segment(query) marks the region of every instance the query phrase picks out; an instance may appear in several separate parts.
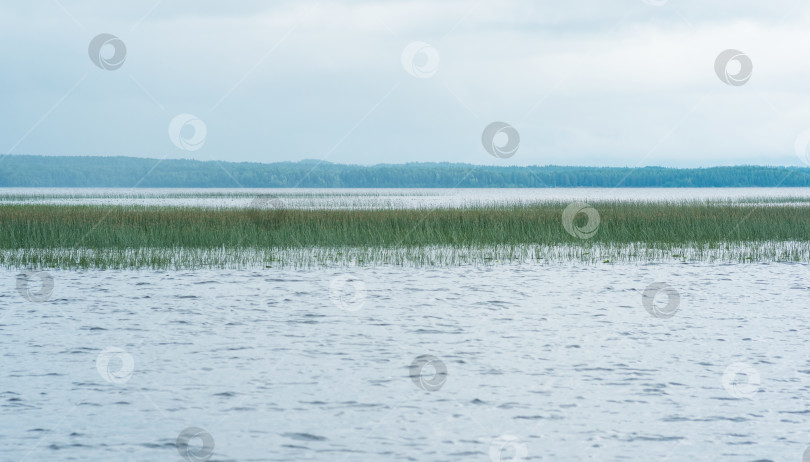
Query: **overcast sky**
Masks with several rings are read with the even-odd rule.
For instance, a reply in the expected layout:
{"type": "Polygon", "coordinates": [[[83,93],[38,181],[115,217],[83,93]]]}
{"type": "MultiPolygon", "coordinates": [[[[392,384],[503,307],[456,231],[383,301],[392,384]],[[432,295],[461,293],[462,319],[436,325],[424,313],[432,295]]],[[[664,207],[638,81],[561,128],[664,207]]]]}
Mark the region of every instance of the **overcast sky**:
{"type": "MultiPolygon", "coordinates": [[[[401,0],[265,1],[164,0],[160,1],[29,0],[0,4],[0,154],[113,155],[271,162],[311,159],[364,164],[441,161],[499,165],[701,166],[747,164],[802,165],[795,148],[797,137],[810,128],[810,3],[799,0],[570,0],[401,0]],[[490,155],[482,144],[483,129],[495,121],[506,122],[520,134],[519,148],[511,158],[490,155]],[[754,66],[748,82],[730,86],[715,71],[716,58],[726,49],[740,50],[754,66]],[[88,51],[93,38],[103,33],[118,37],[95,55],[88,51]],[[114,45],[127,47],[124,63],[113,58],[114,45]]],[[[732,60],[726,69],[733,78],[745,64],[732,60]]],[[[495,145],[508,141],[502,133],[495,145]]]]}

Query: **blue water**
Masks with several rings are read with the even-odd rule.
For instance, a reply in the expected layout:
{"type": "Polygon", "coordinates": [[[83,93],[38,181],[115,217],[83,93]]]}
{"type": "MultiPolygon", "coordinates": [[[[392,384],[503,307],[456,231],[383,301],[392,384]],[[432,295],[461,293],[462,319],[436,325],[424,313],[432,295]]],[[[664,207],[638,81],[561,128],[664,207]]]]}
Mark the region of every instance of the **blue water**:
{"type": "MultiPolygon", "coordinates": [[[[807,342],[810,319],[810,272],[805,264],[743,265],[534,265],[422,269],[385,267],[352,269],[158,272],[150,271],[49,271],[54,287],[43,302],[16,286],[17,271],[0,272],[5,289],[0,292],[0,341],[3,345],[0,378],[0,460],[104,460],[319,461],[698,460],[800,460],[810,441],[810,352],[807,342]],[[674,316],[658,318],[645,308],[641,293],[657,281],[665,284],[679,295],[674,316]],[[192,439],[180,440],[186,459],[178,453],[178,436],[191,427],[192,439]]],[[[32,280],[29,293],[38,293],[37,280],[32,280]]],[[[653,299],[660,308],[668,301],[653,299]]]]}

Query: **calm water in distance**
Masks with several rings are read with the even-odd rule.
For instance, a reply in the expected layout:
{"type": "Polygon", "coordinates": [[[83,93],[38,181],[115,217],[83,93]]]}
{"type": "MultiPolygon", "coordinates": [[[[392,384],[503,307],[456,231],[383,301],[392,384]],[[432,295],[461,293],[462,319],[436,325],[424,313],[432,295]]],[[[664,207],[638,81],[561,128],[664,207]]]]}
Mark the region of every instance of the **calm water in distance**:
{"type": "Polygon", "coordinates": [[[276,196],[281,199],[283,207],[292,208],[424,208],[475,205],[492,205],[525,202],[560,201],[564,202],[608,200],[635,201],[733,200],[779,198],[807,198],[810,204],[810,188],[611,188],[505,189],[237,189],[134,189],[60,188],[0,188],[0,203],[9,203],[3,196],[54,196],[50,197],[31,197],[26,203],[149,205],[217,207],[249,207],[256,196],[276,196]],[[204,197],[212,194],[231,195],[232,197],[204,197]]]}

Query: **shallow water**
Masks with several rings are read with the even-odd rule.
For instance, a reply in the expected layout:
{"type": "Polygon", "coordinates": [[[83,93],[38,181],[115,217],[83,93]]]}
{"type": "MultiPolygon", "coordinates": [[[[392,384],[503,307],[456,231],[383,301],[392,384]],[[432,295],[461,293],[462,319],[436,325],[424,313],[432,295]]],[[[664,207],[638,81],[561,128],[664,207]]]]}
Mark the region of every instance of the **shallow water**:
{"type": "Polygon", "coordinates": [[[303,270],[158,272],[148,271],[51,271],[53,291],[38,303],[36,279],[17,290],[16,272],[0,272],[0,337],[4,346],[0,375],[0,460],[182,460],[175,446],[180,433],[191,426],[205,430],[215,443],[211,460],[305,460],[328,461],[381,460],[800,460],[810,440],[810,366],[807,346],[809,281],[807,264],[707,265],[669,263],[653,265],[528,265],[413,269],[393,267],[303,270]],[[668,294],[678,294],[677,312],[671,318],[655,317],[646,310],[642,293],[656,281],[669,285],[650,306],[660,316],[668,294]],[[437,358],[423,369],[410,367],[423,354],[437,358]]]}
{"type": "Polygon", "coordinates": [[[810,188],[553,188],[533,189],[517,188],[443,189],[289,189],[174,189],[156,188],[134,189],[86,188],[0,188],[0,203],[39,203],[73,205],[132,205],[157,206],[234,207],[281,207],[295,209],[324,209],[431,208],[542,202],[605,201],[688,201],[692,200],[733,201],[757,200],[760,206],[770,199],[803,198],[807,201],[789,203],[807,206],[810,199],[810,188]],[[276,203],[255,203],[254,199],[269,196],[279,198],[276,203]]]}

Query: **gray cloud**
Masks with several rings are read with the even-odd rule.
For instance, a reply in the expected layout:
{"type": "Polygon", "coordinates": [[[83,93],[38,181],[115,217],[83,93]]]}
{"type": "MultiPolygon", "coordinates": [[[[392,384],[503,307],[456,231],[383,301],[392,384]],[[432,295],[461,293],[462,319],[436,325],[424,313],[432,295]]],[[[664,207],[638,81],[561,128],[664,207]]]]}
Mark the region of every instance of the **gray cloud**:
{"type": "Polygon", "coordinates": [[[498,164],[695,165],[756,163],[796,164],[793,145],[797,135],[810,127],[810,114],[804,89],[810,73],[806,52],[798,44],[806,39],[809,6],[791,1],[730,1],[706,2],[673,0],[656,7],[641,0],[556,2],[413,1],[256,2],[172,1],[152,5],[83,1],[35,5],[27,3],[0,6],[0,55],[8,72],[1,73],[0,150],[15,153],[160,156],[272,161],[317,158],[363,164],[420,161],[443,161],[498,164]],[[481,129],[494,120],[509,122],[521,132],[521,149],[509,160],[492,159],[480,145],[481,129]],[[196,152],[179,151],[166,134],[169,121],[178,113],[191,113],[204,120],[209,130],[205,146],[196,152]],[[127,62],[116,72],[95,68],[87,55],[88,41],[101,32],[116,34],[127,44],[127,62]],[[753,78],[741,88],[724,85],[714,73],[714,58],[728,47],[743,50],[754,62],[753,78]],[[428,41],[441,55],[437,74],[428,80],[411,77],[400,65],[401,51],[412,41],[428,41]]]}

